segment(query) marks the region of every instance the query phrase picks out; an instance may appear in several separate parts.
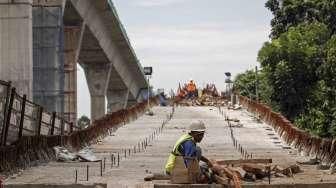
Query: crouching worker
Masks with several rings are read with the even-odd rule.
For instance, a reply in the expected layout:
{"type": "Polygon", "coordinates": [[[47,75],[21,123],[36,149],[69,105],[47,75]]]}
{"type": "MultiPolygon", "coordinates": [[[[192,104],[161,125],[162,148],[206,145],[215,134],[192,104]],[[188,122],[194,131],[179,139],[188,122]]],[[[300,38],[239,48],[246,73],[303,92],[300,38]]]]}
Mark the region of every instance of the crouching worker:
{"type": "Polygon", "coordinates": [[[165,166],[165,170],[168,175],[171,175],[173,169],[175,165],[176,157],[181,156],[183,157],[186,168],[188,168],[192,161],[196,159],[200,163],[201,177],[197,178],[198,183],[211,183],[212,178],[212,174],[210,169],[211,163],[206,157],[202,156],[201,148],[196,144],[201,142],[204,136],[206,128],[202,121],[197,121],[191,123],[188,134],[185,134],[180,137],[175,144],[165,166]]]}

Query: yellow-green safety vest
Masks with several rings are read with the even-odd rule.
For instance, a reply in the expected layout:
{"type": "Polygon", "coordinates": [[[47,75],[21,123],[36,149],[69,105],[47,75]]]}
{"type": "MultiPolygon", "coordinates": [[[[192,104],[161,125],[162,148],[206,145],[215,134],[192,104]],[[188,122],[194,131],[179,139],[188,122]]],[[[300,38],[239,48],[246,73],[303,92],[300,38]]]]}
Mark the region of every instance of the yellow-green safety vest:
{"type": "Polygon", "coordinates": [[[173,148],[173,150],[170,154],[166,163],[165,168],[166,172],[171,173],[173,168],[174,168],[176,159],[176,155],[177,156],[183,155],[178,151],[179,146],[184,142],[188,140],[192,140],[193,142],[193,138],[192,136],[188,134],[184,134],[177,140],[173,148]]]}

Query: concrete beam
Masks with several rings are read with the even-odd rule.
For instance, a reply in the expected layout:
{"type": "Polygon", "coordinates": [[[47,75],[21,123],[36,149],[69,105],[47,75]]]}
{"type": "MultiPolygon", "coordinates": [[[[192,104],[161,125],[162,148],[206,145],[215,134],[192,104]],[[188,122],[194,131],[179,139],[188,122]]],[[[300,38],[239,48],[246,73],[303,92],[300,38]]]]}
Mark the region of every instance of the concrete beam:
{"type": "Polygon", "coordinates": [[[112,67],[110,64],[104,64],[101,63],[97,64],[81,64],[84,69],[87,81],[90,94],[91,98],[91,119],[94,120],[99,118],[105,115],[106,111],[106,103],[105,105],[106,100],[105,99],[110,75],[112,67]]]}
{"type": "Polygon", "coordinates": [[[33,68],[32,35],[32,0],[8,1],[10,0],[0,0],[0,79],[5,80],[12,81],[13,86],[16,87],[19,94],[27,94],[28,99],[32,99],[33,81],[33,68]]]}
{"type": "Polygon", "coordinates": [[[112,113],[121,109],[124,109],[130,106],[130,105],[134,105],[137,102],[134,97],[131,96],[130,93],[129,89],[125,89],[121,90],[108,90],[107,93],[107,111],[108,113],[112,113]]]}
{"type": "MultiPolygon", "coordinates": [[[[86,23],[90,30],[97,40],[100,46],[108,59],[112,64],[117,73],[120,77],[126,87],[130,89],[130,95],[135,98],[143,84],[138,83],[145,78],[137,76],[142,74],[135,74],[132,68],[134,66],[139,66],[133,62],[128,62],[127,55],[122,51],[120,46],[112,39],[114,34],[110,27],[108,27],[108,24],[113,22],[113,14],[109,17],[103,16],[106,12],[111,10],[106,9],[104,10],[104,5],[105,0],[90,1],[82,0],[71,0],[71,1],[76,9],[86,23]],[[137,83],[130,85],[133,80],[137,83]]],[[[113,84],[111,87],[113,88],[113,84]]]]}

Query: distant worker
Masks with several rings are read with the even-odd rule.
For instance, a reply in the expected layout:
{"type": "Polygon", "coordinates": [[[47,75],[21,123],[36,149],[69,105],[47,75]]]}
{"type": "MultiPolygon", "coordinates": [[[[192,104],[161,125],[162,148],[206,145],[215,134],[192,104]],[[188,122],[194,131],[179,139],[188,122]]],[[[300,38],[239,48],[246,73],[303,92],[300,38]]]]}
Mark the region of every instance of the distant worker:
{"type": "Polygon", "coordinates": [[[188,168],[192,161],[193,160],[201,161],[205,162],[205,165],[201,165],[201,173],[206,176],[200,177],[199,178],[199,179],[203,179],[206,177],[207,180],[212,179],[209,176],[208,170],[211,165],[210,161],[206,158],[207,157],[202,156],[202,152],[200,147],[196,145],[196,144],[201,142],[204,136],[204,135],[206,128],[203,122],[199,120],[199,121],[192,122],[189,128],[189,132],[188,133],[181,136],[176,142],[173,148],[173,150],[170,154],[165,166],[165,170],[168,175],[171,175],[171,173],[175,165],[176,159],[177,156],[181,156],[183,157],[186,168],[188,168]]]}
{"type": "Polygon", "coordinates": [[[197,97],[197,93],[196,95],[197,89],[196,85],[193,80],[194,79],[190,79],[190,80],[187,86],[188,96],[189,100],[191,98],[197,97]]]}

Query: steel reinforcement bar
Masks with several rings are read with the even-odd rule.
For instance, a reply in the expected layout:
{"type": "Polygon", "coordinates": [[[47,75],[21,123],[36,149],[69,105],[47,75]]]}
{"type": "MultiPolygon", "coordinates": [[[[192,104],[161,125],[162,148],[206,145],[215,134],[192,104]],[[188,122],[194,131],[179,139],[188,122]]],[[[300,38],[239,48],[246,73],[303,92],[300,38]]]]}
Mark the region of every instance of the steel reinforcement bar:
{"type": "Polygon", "coordinates": [[[300,129],[288,120],[281,114],[273,111],[270,107],[265,105],[249,99],[246,97],[240,96],[239,99],[240,103],[250,111],[254,113],[265,122],[271,125],[279,135],[287,144],[292,145],[297,149],[302,150],[311,155],[317,157],[323,161],[328,163],[332,163],[336,162],[336,139],[325,138],[321,138],[311,134],[308,132],[300,129]]]}
{"type": "Polygon", "coordinates": [[[158,105],[159,101],[157,96],[150,99],[149,107],[147,101],[135,105],[127,109],[123,109],[107,115],[93,122],[92,125],[85,129],[75,131],[68,135],[45,135],[27,136],[23,136],[17,141],[11,145],[0,147],[0,174],[5,175],[13,174],[20,169],[24,169],[33,166],[37,165],[40,163],[47,162],[55,159],[55,154],[53,150],[53,146],[65,146],[76,151],[87,145],[96,143],[98,138],[107,136],[110,129],[121,126],[136,119],[140,116],[150,107],[158,105]]]}

